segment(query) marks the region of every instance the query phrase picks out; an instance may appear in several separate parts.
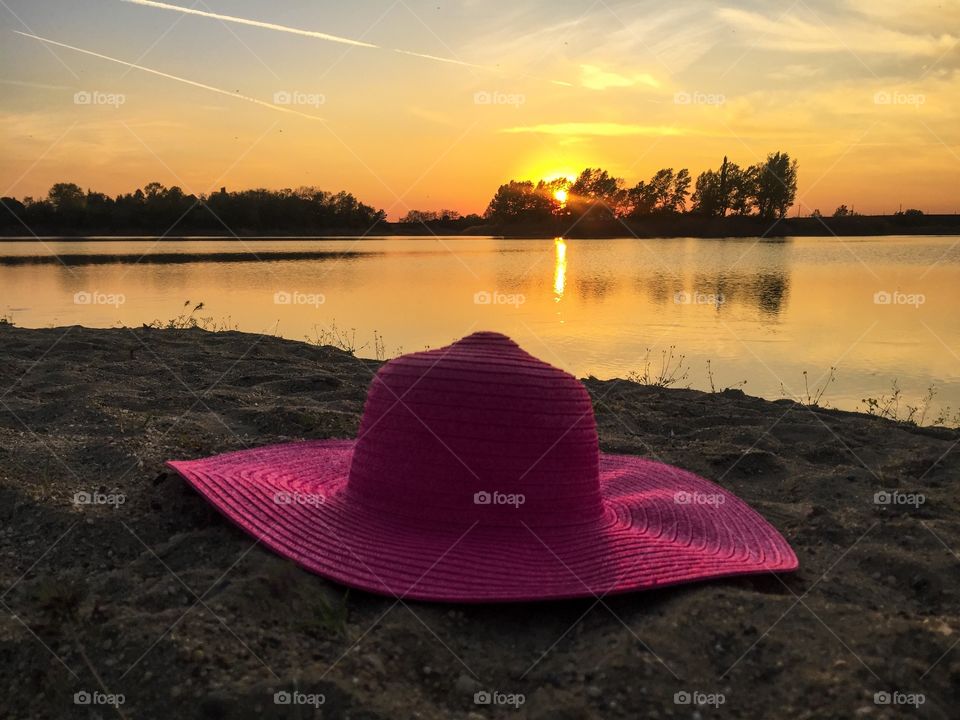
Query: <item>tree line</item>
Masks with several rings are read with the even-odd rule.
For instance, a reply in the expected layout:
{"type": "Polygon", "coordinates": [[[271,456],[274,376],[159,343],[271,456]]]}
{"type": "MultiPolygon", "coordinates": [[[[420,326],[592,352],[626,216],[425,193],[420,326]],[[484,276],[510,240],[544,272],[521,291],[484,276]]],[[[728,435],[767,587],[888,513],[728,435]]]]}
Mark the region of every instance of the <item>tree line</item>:
{"type": "Polygon", "coordinates": [[[262,232],[308,232],[344,229],[367,229],[385,220],[386,213],[363,203],[348,192],[332,193],[312,187],[274,191],[258,189],[229,192],[224,188],[217,192],[198,195],[184,193],[180,186],[166,187],[156,181],[132,192],[112,197],[103,193],[83,189],[75,183],[55,183],[44,198],[0,198],[7,211],[0,212],[0,226],[13,231],[120,232],[140,231],[158,233],[167,231],[262,232]]]}
{"type": "MultiPolygon", "coordinates": [[[[694,180],[687,168],[665,168],[631,186],[602,168],[587,168],[575,179],[509,181],[499,187],[482,216],[445,209],[438,211],[410,210],[396,223],[387,223],[385,211],[363,203],[348,192],[327,192],[314,187],[275,190],[257,189],[195,195],[154,181],[129,193],[112,196],[65,182],[54,184],[44,198],[0,197],[0,234],[35,234],[206,233],[215,234],[316,234],[384,232],[415,234],[500,231],[537,232],[577,227],[580,232],[610,233],[622,228],[620,221],[659,218],[646,224],[657,232],[671,232],[670,218],[689,218],[675,225],[689,232],[716,232],[695,218],[748,217],[771,219],[784,218],[796,199],[798,163],[785,152],[773,152],[763,161],[743,167],[725,157],[718,168],[704,170],[694,180]]],[[[923,223],[923,212],[910,208],[893,216],[900,225],[923,223]]],[[[833,214],[834,218],[854,217],[858,214],[843,204],[833,214]]],[[[823,218],[818,209],[811,216],[823,218]]]]}
{"type": "Polygon", "coordinates": [[[628,187],[624,181],[599,168],[587,168],[573,181],[563,178],[534,182],[512,180],[499,188],[487,208],[485,218],[496,223],[538,223],[557,218],[607,220],[615,218],[636,219],[644,216],[689,213],[707,217],[720,217],[728,215],[752,215],[772,219],[784,217],[796,199],[798,164],[786,152],[774,152],[763,161],[744,168],[724,157],[721,167],[704,171],[693,181],[688,169],[665,168],[657,171],[650,179],[628,187]]]}

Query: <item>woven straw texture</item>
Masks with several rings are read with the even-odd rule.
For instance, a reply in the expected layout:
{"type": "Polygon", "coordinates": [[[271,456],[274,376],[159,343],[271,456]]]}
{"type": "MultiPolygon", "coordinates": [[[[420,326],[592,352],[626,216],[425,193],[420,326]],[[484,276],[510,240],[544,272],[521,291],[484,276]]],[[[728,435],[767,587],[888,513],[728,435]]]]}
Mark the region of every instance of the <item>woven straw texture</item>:
{"type": "Polygon", "coordinates": [[[732,575],[795,570],[796,556],[778,531],[736,496],[691,472],[640,457],[600,454],[591,402],[583,385],[570,375],[531,356],[502,334],[476,333],[445,348],[403,356],[385,364],[371,384],[357,440],[300,441],[170,464],[223,514],[268,547],[313,572],[349,586],[396,597],[453,602],[523,601],[606,595],[732,575]]]}

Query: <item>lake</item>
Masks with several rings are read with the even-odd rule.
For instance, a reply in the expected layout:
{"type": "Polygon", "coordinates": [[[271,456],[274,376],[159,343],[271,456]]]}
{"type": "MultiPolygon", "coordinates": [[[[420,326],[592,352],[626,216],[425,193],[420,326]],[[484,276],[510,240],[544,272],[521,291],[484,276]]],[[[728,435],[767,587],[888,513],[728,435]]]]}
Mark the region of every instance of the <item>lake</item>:
{"type": "Polygon", "coordinates": [[[247,331],[314,340],[333,325],[355,336],[359,355],[374,356],[374,330],[383,339],[387,356],[442,345],[478,329],[496,330],[511,336],[530,352],[579,376],[623,377],[632,372],[659,374],[663,353],[672,348],[688,376],[677,385],[710,390],[733,386],[766,398],[803,397],[825,384],[834,366],[836,379],[826,387],[821,402],[844,409],[862,409],[862,399],[890,394],[894,380],[902,390],[901,409],[918,403],[932,385],[937,390],[932,415],[949,406],[960,409],[960,236],[828,238],[530,240],[464,237],[264,240],[200,239],[45,240],[0,242],[0,312],[21,327],[76,325],[103,327],[169,320],[204,302],[195,315],[247,331]]]}

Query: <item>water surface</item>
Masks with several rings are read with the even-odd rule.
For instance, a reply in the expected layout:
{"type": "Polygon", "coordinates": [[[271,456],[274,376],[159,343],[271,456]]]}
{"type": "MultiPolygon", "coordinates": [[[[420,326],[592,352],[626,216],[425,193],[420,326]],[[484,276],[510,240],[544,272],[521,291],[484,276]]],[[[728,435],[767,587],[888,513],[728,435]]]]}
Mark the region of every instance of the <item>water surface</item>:
{"type": "Polygon", "coordinates": [[[68,241],[59,239],[0,243],[0,312],[21,326],[38,327],[78,324],[100,327],[169,320],[202,301],[205,307],[195,313],[252,332],[266,332],[294,339],[315,338],[324,327],[355,328],[361,355],[373,355],[373,331],[383,336],[388,355],[442,345],[478,329],[506,332],[532,353],[579,376],[616,377],[643,370],[649,357],[652,373],[659,372],[661,352],[673,345],[689,374],[681,384],[709,390],[708,359],[716,389],[746,381],[745,392],[766,397],[805,396],[804,373],[812,393],[834,366],[837,376],[822,398],[832,406],[856,410],[864,398],[886,394],[897,379],[907,403],[915,404],[931,384],[938,389],[936,407],[960,405],[960,237],[885,237],[879,238],[530,240],[445,237],[406,238],[162,241],[142,239],[68,241]]]}

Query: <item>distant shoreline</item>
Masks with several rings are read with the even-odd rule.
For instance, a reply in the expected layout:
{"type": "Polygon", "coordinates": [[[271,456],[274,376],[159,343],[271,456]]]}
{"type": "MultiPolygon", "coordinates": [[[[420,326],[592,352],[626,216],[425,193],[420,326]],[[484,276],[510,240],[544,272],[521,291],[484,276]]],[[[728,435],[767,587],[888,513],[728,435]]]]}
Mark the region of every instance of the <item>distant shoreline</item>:
{"type": "Polygon", "coordinates": [[[319,229],[313,233],[267,232],[261,229],[241,228],[234,234],[209,234],[187,228],[170,237],[157,237],[166,227],[151,235],[141,228],[118,230],[88,228],[76,233],[58,232],[56,228],[33,228],[37,235],[0,234],[0,242],[63,241],[107,242],[130,240],[161,240],[165,242],[182,242],[202,240],[291,240],[314,239],[334,240],[385,239],[396,237],[430,238],[440,236],[489,237],[519,239],[538,239],[555,237],[608,239],[621,238],[660,238],[829,237],[881,236],[886,235],[960,235],[960,213],[909,217],[890,215],[785,218],[773,221],[755,216],[733,216],[721,218],[708,218],[691,215],[650,216],[634,220],[577,223],[571,228],[569,222],[507,225],[486,224],[464,227],[439,221],[424,223],[381,223],[372,228],[354,229],[335,228],[319,229]]]}
{"type": "Polygon", "coordinates": [[[367,257],[381,253],[363,253],[348,251],[336,252],[326,251],[270,252],[162,253],[84,254],[16,255],[0,255],[0,266],[40,265],[45,264],[61,264],[67,266],[78,266],[108,264],[183,264],[201,262],[220,262],[225,263],[273,261],[326,260],[355,258],[363,255],[367,257]]]}

